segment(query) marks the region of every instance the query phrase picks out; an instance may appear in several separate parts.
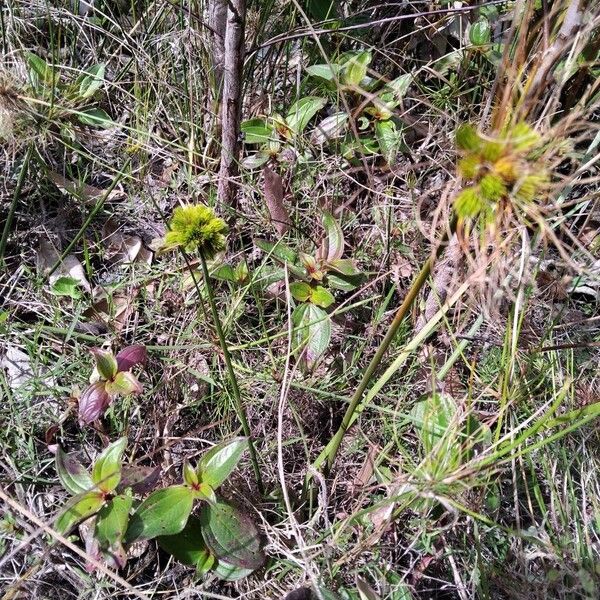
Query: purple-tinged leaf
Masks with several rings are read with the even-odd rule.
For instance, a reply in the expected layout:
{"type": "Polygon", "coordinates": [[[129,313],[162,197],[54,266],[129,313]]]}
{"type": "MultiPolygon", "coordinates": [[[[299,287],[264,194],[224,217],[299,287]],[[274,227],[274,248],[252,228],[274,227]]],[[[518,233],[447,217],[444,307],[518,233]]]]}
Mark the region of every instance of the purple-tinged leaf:
{"type": "Polygon", "coordinates": [[[95,359],[98,372],[104,380],[109,380],[113,378],[117,372],[118,368],[117,361],[112,352],[103,350],[100,348],[92,348],[90,351],[95,359]]]}
{"type": "Polygon", "coordinates": [[[148,357],[146,347],[143,345],[133,345],[125,348],[118,353],[116,357],[119,372],[131,370],[135,365],[142,365],[146,363],[148,357]]]}
{"type": "Polygon", "coordinates": [[[152,467],[133,465],[123,465],[121,473],[121,480],[117,488],[117,492],[121,493],[130,486],[134,494],[145,495],[152,491],[156,486],[159,481],[161,472],[160,467],[152,467]]]}
{"type": "Polygon", "coordinates": [[[80,462],[72,455],[64,452],[58,445],[55,460],[55,464],[57,473],[63,487],[69,492],[74,495],[92,491],[95,487],[90,475],[80,462]]]}
{"type": "Polygon", "coordinates": [[[105,388],[106,381],[99,381],[85,389],[79,399],[79,421],[81,425],[86,425],[98,419],[104,412],[110,403],[111,399],[105,388]]]}
{"type": "Polygon", "coordinates": [[[261,546],[260,536],[254,523],[248,515],[235,507],[220,500],[214,504],[203,504],[200,516],[203,536],[206,544],[219,561],[223,561],[234,566],[253,570],[261,567],[265,559],[261,546]]]}
{"type": "Polygon", "coordinates": [[[142,392],[142,386],[134,375],[128,371],[122,371],[117,373],[113,380],[105,383],[106,392],[113,396],[121,395],[126,396],[133,394],[138,394],[142,392]]]}
{"type": "Polygon", "coordinates": [[[319,258],[328,262],[334,261],[340,259],[343,254],[344,248],[344,237],[341,227],[338,222],[331,213],[323,213],[323,225],[325,236],[319,252],[319,258]]]}

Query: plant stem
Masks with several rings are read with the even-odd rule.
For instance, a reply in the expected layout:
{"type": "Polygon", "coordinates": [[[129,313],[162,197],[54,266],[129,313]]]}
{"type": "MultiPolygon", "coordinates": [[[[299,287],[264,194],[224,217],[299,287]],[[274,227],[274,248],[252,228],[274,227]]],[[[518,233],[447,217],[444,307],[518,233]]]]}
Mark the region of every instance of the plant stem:
{"type": "Polygon", "coordinates": [[[261,495],[265,494],[261,476],[255,447],[244,407],[242,403],[241,396],[235,373],[233,367],[229,350],[227,346],[220,318],[218,312],[210,279],[208,268],[205,257],[200,252],[200,257],[204,280],[215,327],[223,354],[233,394],[237,415],[243,430],[248,439],[250,455],[251,460],[255,474],[258,488],[261,495]]]}
{"type": "Polygon", "coordinates": [[[27,149],[18,177],[12,200],[3,230],[2,236],[0,240],[0,262],[4,265],[4,255],[17,205],[26,176],[33,151],[33,146],[31,143],[27,149]]]}
{"type": "Polygon", "coordinates": [[[314,463],[313,467],[318,470],[327,459],[327,470],[331,470],[344,436],[349,427],[354,414],[375,371],[379,365],[413,303],[429,276],[435,260],[441,255],[450,236],[456,229],[457,220],[454,216],[447,231],[446,230],[436,250],[427,260],[414,280],[409,290],[397,312],[385,336],[364,373],[361,380],[354,393],[338,430],[325,449],[314,463]]]}

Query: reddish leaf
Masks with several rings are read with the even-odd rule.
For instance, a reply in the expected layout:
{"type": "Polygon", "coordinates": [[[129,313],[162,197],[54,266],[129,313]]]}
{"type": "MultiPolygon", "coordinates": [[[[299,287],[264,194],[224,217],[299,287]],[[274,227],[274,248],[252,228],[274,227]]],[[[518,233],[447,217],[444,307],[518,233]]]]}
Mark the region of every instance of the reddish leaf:
{"type": "Polygon", "coordinates": [[[160,467],[151,467],[135,465],[123,465],[122,470],[122,477],[117,489],[120,494],[130,486],[135,494],[144,495],[152,491],[156,486],[160,478],[161,471],[160,467]]]}
{"type": "Polygon", "coordinates": [[[264,193],[265,199],[271,218],[272,223],[279,235],[283,235],[289,230],[291,223],[289,215],[284,203],[284,191],[283,182],[281,176],[272,170],[268,165],[263,168],[264,184],[264,193]]]}
{"type": "Polygon", "coordinates": [[[116,357],[118,367],[118,371],[128,371],[135,366],[141,364],[145,364],[147,360],[147,351],[145,345],[132,345],[121,350],[116,357]]]}
{"type": "Polygon", "coordinates": [[[81,425],[85,425],[94,421],[100,417],[106,409],[110,403],[111,399],[105,388],[106,382],[101,381],[86,387],[79,400],[79,421],[81,425]]]}

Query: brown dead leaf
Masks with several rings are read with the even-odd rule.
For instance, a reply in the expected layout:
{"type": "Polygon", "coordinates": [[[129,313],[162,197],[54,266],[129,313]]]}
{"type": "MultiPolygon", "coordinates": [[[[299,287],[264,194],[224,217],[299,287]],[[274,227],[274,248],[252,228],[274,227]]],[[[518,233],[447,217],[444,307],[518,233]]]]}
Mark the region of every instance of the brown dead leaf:
{"type": "Polygon", "coordinates": [[[285,193],[284,192],[283,181],[280,175],[273,171],[268,165],[263,168],[264,184],[264,190],[265,201],[271,217],[271,221],[276,230],[279,235],[284,235],[289,229],[291,225],[289,214],[283,202],[285,193]]]}
{"type": "Polygon", "coordinates": [[[121,263],[131,263],[135,262],[142,263],[151,264],[153,255],[151,251],[145,248],[140,237],[136,235],[130,235],[122,233],[119,226],[115,220],[109,219],[104,225],[102,230],[103,240],[107,250],[107,257],[110,262],[114,264],[121,263]]]}
{"type": "Polygon", "coordinates": [[[115,293],[110,297],[102,287],[96,287],[93,294],[94,302],[83,314],[87,319],[105,324],[112,327],[114,331],[119,332],[123,330],[129,319],[135,311],[135,300],[139,292],[139,288],[132,288],[127,293],[115,293]]]}
{"type": "Polygon", "coordinates": [[[48,174],[49,179],[63,192],[82,200],[86,203],[94,203],[103,198],[107,200],[113,200],[120,199],[126,195],[122,190],[113,190],[106,196],[107,190],[95,187],[84,183],[71,181],[54,171],[49,171],[48,174]]]}
{"type": "MultiPolygon", "coordinates": [[[[74,254],[68,254],[59,266],[49,277],[49,283],[51,287],[57,280],[63,277],[69,277],[75,279],[87,293],[91,293],[91,287],[88,281],[81,263],[74,254]]],[[[40,275],[45,276],[57,264],[60,259],[60,253],[49,238],[41,238],[39,242],[36,258],[37,268],[40,275]]]]}

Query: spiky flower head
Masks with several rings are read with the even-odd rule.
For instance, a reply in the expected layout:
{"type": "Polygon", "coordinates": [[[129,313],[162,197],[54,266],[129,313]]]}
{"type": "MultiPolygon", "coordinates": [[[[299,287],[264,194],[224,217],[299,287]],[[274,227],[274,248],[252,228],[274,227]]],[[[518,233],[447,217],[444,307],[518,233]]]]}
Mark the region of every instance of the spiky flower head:
{"type": "Polygon", "coordinates": [[[507,127],[500,133],[493,137],[481,135],[472,125],[461,125],[456,132],[456,142],[463,155],[458,164],[458,170],[461,175],[472,183],[461,191],[455,199],[455,210],[460,218],[475,218],[481,211],[488,217],[493,214],[497,203],[510,199],[517,203],[525,204],[533,201],[548,179],[543,168],[536,159],[532,157],[532,151],[540,141],[538,134],[526,123],[520,122],[507,127]]]}
{"type": "Polygon", "coordinates": [[[180,247],[189,252],[198,251],[205,259],[210,259],[225,248],[226,236],[228,229],[226,224],[222,219],[217,217],[212,209],[201,204],[176,207],[169,225],[169,230],[165,237],[164,248],[169,249],[180,247]]]}

